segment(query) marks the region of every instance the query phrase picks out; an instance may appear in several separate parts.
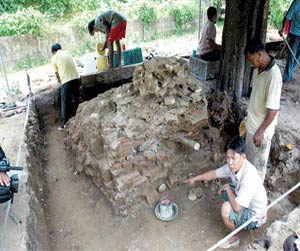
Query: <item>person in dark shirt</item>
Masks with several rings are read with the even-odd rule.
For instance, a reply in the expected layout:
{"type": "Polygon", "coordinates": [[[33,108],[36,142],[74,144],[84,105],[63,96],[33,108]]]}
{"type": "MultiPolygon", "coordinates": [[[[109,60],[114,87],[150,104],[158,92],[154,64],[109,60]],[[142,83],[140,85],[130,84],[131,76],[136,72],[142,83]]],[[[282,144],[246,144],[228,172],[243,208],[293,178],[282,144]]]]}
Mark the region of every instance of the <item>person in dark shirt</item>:
{"type": "Polygon", "coordinates": [[[115,42],[117,49],[118,63],[118,67],[121,68],[121,56],[122,58],[121,51],[120,40],[125,37],[126,33],[126,29],[127,23],[126,18],[121,14],[113,10],[109,10],[104,12],[97,17],[93,20],[88,23],[88,29],[91,36],[93,36],[95,32],[100,32],[106,34],[105,42],[101,50],[104,51],[107,47],[109,52],[108,65],[108,70],[113,69],[113,55],[114,51],[113,42],[115,42]]]}

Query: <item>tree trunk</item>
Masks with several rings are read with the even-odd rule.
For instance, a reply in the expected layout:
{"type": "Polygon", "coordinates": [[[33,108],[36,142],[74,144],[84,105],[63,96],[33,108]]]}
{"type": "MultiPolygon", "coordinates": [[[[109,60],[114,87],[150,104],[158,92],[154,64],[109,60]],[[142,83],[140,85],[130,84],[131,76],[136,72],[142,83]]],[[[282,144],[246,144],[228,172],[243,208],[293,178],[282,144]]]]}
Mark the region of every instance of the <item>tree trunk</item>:
{"type": "Polygon", "coordinates": [[[256,36],[260,37],[263,42],[265,42],[267,26],[267,11],[268,13],[269,0],[226,0],[226,8],[225,19],[222,38],[222,43],[224,55],[224,59],[221,66],[220,77],[218,84],[218,88],[233,94],[235,101],[248,94],[251,74],[251,70],[250,66],[246,60],[244,54],[244,50],[248,40],[256,36]]]}

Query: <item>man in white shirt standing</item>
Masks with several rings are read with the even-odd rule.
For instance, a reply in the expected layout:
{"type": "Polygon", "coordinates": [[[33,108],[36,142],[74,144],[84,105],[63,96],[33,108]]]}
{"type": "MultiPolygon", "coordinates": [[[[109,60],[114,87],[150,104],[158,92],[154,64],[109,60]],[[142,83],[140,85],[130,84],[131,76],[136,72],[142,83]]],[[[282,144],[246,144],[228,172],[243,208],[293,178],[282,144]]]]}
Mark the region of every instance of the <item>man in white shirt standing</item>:
{"type": "Polygon", "coordinates": [[[266,175],[268,159],[271,145],[271,141],[275,131],[275,127],[277,123],[278,112],[280,108],[280,101],[282,85],[282,76],[279,68],[272,57],[267,54],[263,44],[259,39],[251,39],[245,49],[245,53],[246,57],[254,69],[252,75],[251,85],[252,89],[247,113],[246,126],[246,147],[247,159],[257,168],[261,178],[264,181],[266,175]]]}
{"type": "MultiPolygon", "coordinates": [[[[266,191],[255,167],[246,159],[245,148],[245,144],[243,140],[240,136],[236,136],[229,141],[226,146],[226,160],[227,164],[215,170],[211,170],[197,176],[188,179],[185,183],[192,185],[197,181],[208,181],[221,178],[230,178],[232,183],[224,185],[220,190],[219,193],[225,201],[222,205],[221,210],[222,218],[224,223],[229,230],[233,231],[240,226],[253,217],[256,219],[244,228],[247,230],[251,230],[259,227],[266,222],[267,200],[267,196],[266,191]]],[[[238,235],[235,235],[219,246],[222,248],[227,249],[239,246],[239,239],[238,235]]]]}
{"type": "Polygon", "coordinates": [[[209,7],[207,11],[207,14],[208,20],[204,26],[201,38],[199,42],[199,54],[201,59],[208,61],[216,61],[221,59],[221,45],[216,44],[215,39],[216,41],[216,26],[215,26],[217,19],[217,9],[214,7],[209,7]]]}

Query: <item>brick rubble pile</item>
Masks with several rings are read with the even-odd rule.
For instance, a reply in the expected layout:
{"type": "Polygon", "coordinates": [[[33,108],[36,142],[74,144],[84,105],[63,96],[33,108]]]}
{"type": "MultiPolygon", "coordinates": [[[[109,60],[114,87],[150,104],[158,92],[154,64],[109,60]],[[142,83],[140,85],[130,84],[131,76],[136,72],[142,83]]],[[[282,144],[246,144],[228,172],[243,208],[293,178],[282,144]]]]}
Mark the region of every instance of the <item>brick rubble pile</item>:
{"type": "Polygon", "coordinates": [[[178,159],[185,155],[189,148],[178,143],[177,136],[181,135],[191,140],[195,139],[200,143],[199,159],[206,159],[210,157],[204,149],[208,150],[212,136],[207,136],[208,125],[207,102],[201,91],[201,82],[195,79],[189,75],[187,62],[183,59],[169,58],[155,58],[137,67],[134,73],[133,82],[111,90],[99,95],[95,99],[81,104],[75,117],[67,125],[67,144],[76,155],[76,169],[86,175],[90,176],[94,182],[112,203],[116,212],[120,209],[129,208],[135,203],[143,199],[152,206],[159,197],[156,187],[164,180],[171,186],[180,180],[182,172],[178,159]]]}

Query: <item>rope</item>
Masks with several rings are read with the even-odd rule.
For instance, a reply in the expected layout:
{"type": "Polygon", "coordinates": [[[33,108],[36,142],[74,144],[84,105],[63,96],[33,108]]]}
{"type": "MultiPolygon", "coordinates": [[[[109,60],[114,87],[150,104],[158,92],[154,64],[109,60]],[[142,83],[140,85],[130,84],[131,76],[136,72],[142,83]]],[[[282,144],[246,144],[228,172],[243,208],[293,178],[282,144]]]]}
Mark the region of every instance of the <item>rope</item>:
{"type": "MultiPolygon", "coordinates": [[[[206,250],[209,251],[213,251],[226,241],[239,232],[243,229],[253,221],[257,221],[257,217],[255,216],[254,216],[247,221],[232,232],[225,237],[219,241],[214,245],[208,249],[206,250]]],[[[299,182],[289,190],[282,195],[271,203],[271,204],[267,206],[267,210],[268,210],[272,207],[289,194],[295,190],[299,187],[300,187],[300,182],[299,182]]]]}
{"type": "Polygon", "coordinates": [[[26,128],[29,116],[29,106],[31,102],[31,96],[29,95],[27,99],[27,105],[25,121],[24,122],[22,136],[21,141],[19,146],[17,158],[16,162],[16,166],[20,165],[19,164],[20,157],[21,155],[21,151],[22,145],[24,141],[26,128]]]}

